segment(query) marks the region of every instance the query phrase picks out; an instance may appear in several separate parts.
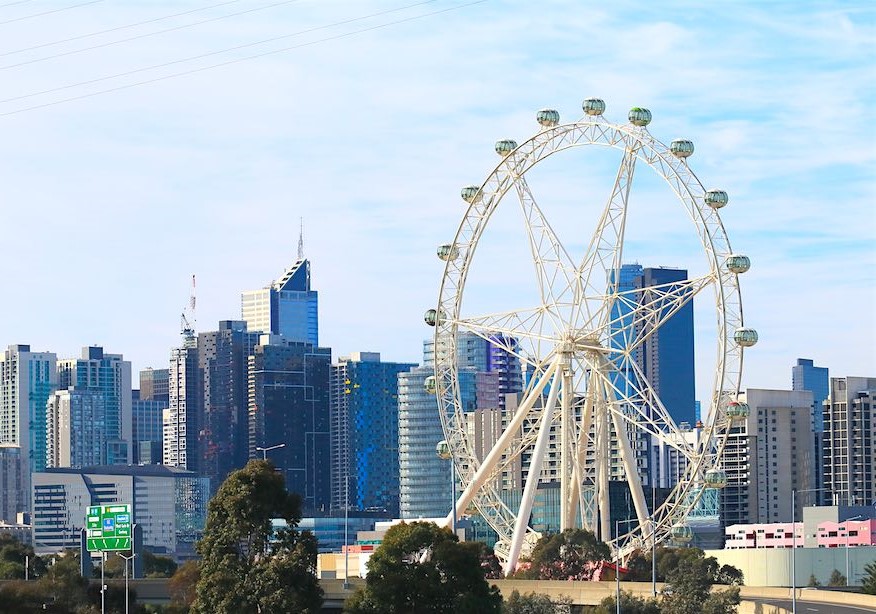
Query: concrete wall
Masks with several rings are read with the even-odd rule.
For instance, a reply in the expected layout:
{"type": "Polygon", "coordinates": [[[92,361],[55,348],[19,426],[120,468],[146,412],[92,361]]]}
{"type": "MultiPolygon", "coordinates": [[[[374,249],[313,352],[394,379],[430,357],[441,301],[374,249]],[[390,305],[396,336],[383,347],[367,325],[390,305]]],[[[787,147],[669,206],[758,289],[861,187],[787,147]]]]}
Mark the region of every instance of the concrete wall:
{"type": "MultiPolygon", "coordinates": [[[[738,568],[744,573],[745,586],[766,587],[790,587],[791,549],[737,549],[733,550],[706,550],[706,556],[714,556],[720,564],[728,564],[738,568]]],[[[846,575],[846,548],[797,548],[795,554],[795,585],[801,587],[808,585],[811,574],[823,585],[826,585],[834,568],[846,575]]],[[[848,550],[849,560],[849,581],[852,586],[860,586],[865,566],[876,559],[876,546],[851,548],[848,550]]]]}

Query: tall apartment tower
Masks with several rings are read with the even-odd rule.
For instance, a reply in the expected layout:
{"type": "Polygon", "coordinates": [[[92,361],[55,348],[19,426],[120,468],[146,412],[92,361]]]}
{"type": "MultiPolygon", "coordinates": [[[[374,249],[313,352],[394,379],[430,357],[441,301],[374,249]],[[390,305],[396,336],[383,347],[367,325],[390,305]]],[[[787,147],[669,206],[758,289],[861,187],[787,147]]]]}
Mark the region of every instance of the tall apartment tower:
{"type": "Polygon", "coordinates": [[[834,504],[855,505],[876,505],[876,421],[873,416],[876,399],[876,378],[864,377],[840,377],[830,378],[829,397],[823,406],[824,432],[823,436],[824,464],[824,488],[833,496],[834,504]]]}
{"type": "MultiPolygon", "coordinates": [[[[436,396],[425,390],[425,379],[434,373],[435,348],[433,339],[424,342],[424,365],[399,374],[399,456],[400,514],[402,518],[411,519],[444,516],[450,512],[451,500],[450,463],[437,458],[435,447],[444,438],[436,396]]],[[[458,368],[463,411],[469,413],[479,409],[498,408],[501,415],[506,401],[506,394],[520,392],[522,385],[520,366],[517,359],[479,337],[469,333],[461,333],[457,339],[458,355],[458,368]]],[[[473,420],[471,426],[492,424],[489,420],[473,420]]]]}
{"type": "Polygon", "coordinates": [[[133,459],[132,450],[132,384],[131,363],[124,360],[122,354],[106,354],[103,348],[98,346],[84,347],[80,358],[58,360],[58,389],[73,388],[78,391],[96,392],[103,395],[105,404],[106,464],[131,464],[133,459]]]}
{"type": "MultiPolygon", "coordinates": [[[[142,398],[142,390],[132,390],[132,440],[134,463],[139,465],[162,464],[163,420],[164,413],[168,408],[167,393],[161,401],[155,396],[148,399],[142,398]]],[[[141,386],[143,380],[141,371],[141,386]]]]}
{"type": "Polygon", "coordinates": [[[308,343],[315,347],[318,347],[318,292],[311,289],[310,261],[304,258],[299,244],[299,257],[292,266],[287,269],[281,277],[265,288],[243,292],[241,298],[241,312],[249,331],[281,335],[290,341],[308,343]]]}
{"type": "Polygon", "coordinates": [[[798,358],[796,364],[792,368],[792,389],[796,391],[809,390],[813,395],[812,422],[814,454],[813,461],[816,471],[816,499],[819,504],[826,504],[828,500],[828,495],[824,488],[823,475],[823,433],[824,429],[823,412],[823,403],[828,398],[829,390],[829,370],[824,367],[816,367],[811,359],[798,358]]]}
{"type": "Polygon", "coordinates": [[[202,469],[198,452],[198,437],[200,429],[199,417],[201,392],[198,383],[198,352],[196,336],[190,335],[185,338],[182,346],[171,350],[168,381],[168,409],[163,411],[162,465],[198,472],[202,469]]]}
{"type": "Polygon", "coordinates": [[[49,398],[47,405],[47,424],[46,467],[51,468],[66,467],[79,468],[96,465],[106,465],[110,449],[108,445],[107,412],[106,396],[102,393],[92,390],[79,390],[72,386],[68,389],[55,391],[49,398]]]}
{"type": "Polygon", "coordinates": [[[305,515],[328,511],[331,501],[330,479],[331,473],[329,407],[330,403],[329,387],[331,364],[331,350],[263,334],[249,356],[248,378],[249,436],[249,458],[260,458],[264,454],[284,476],[287,489],[300,495],[302,500],[302,510],[305,515]],[[281,445],[274,449],[263,453],[263,449],[281,445]]]}
{"type": "Polygon", "coordinates": [[[21,489],[16,492],[0,491],[0,509],[17,507],[17,511],[30,511],[30,473],[46,468],[46,406],[49,396],[57,387],[56,354],[47,352],[31,352],[29,345],[10,345],[0,358],[0,444],[3,448],[5,481],[12,486],[18,485],[21,489]],[[21,464],[17,471],[13,464],[17,462],[21,464]]]}
{"type": "MultiPolygon", "coordinates": [[[[721,490],[721,519],[723,527],[740,524],[790,522],[792,491],[811,491],[815,486],[810,419],[812,392],[806,391],[747,389],[742,397],[750,407],[750,414],[746,421],[733,427],[721,460],[728,479],[727,486],[721,490]]],[[[795,517],[802,518],[802,506],[813,503],[813,498],[798,497],[795,517]]]]}
{"type": "Polygon", "coordinates": [[[398,374],[416,366],[410,363],[381,362],[380,353],[358,352],[339,359],[331,368],[331,431],[332,509],[384,510],[393,517],[399,517],[398,402],[398,374]]]}
{"type": "Polygon", "coordinates": [[[259,334],[248,332],[246,321],[219,321],[219,330],[200,333],[198,337],[198,379],[201,395],[199,409],[199,473],[209,478],[212,488],[217,489],[231,472],[244,466],[249,459],[248,426],[248,359],[259,339],[259,334]]]}

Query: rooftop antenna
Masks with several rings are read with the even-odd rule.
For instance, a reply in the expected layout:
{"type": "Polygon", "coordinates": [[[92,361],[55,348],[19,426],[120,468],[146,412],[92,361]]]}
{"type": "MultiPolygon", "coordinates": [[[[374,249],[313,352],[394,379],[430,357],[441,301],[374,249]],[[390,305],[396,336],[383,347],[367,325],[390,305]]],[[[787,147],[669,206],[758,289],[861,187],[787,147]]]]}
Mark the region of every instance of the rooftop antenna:
{"type": "Polygon", "coordinates": [[[188,306],[183,311],[181,315],[181,331],[184,341],[184,347],[195,347],[197,343],[195,331],[196,317],[196,278],[193,273],[192,278],[191,292],[188,306]]]}
{"type": "Polygon", "coordinates": [[[298,259],[303,261],[304,255],[304,245],[303,216],[300,220],[300,232],[298,246],[298,259]]]}

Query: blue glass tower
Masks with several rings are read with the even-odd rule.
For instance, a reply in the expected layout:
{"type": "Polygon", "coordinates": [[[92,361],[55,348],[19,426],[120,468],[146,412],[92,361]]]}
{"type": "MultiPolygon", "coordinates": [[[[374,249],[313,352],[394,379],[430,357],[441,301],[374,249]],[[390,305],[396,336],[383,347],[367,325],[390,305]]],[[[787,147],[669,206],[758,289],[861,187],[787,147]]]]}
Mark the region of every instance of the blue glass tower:
{"type": "Polygon", "coordinates": [[[348,504],[350,509],[362,511],[385,511],[394,518],[399,515],[398,399],[398,375],[416,366],[410,363],[381,362],[379,353],[361,352],[339,360],[332,368],[331,391],[332,509],[344,509],[348,504]]]}
{"type": "Polygon", "coordinates": [[[310,261],[301,257],[267,288],[244,292],[241,299],[242,317],[246,322],[250,331],[268,333],[284,336],[289,341],[307,343],[318,347],[318,292],[311,289],[310,261]]]}
{"type": "Polygon", "coordinates": [[[824,490],[824,450],[823,446],[824,430],[824,421],[823,404],[829,395],[829,368],[814,366],[813,360],[798,358],[796,365],[792,366],[792,391],[811,391],[813,396],[813,404],[811,414],[811,423],[813,434],[815,474],[817,491],[815,495],[819,504],[827,504],[830,494],[824,490]]]}

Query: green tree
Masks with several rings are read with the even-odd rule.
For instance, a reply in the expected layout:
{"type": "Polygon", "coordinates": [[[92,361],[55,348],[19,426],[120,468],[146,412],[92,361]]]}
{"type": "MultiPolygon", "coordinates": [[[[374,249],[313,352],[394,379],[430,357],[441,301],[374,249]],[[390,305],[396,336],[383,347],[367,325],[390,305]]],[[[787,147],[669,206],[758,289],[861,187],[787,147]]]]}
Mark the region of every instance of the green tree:
{"type": "Polygon", "coordinates": [[[604,543],[598,540],[592,532],[580,529],[568,529],[563,532],[544,536],[537,542],[529,559],[530,567],[517,573],[515,578],[553,580],[559,579],[591,580],[595,572],[599,561],[608,560],[611,556],[610,548],[604,543]]]}
{"type": "Polygon", "coordinates": [[[33,579],[45,574],[45,563],[41,558],[36,556],[32,547],[21,542],[9,533],[1,533],[0,538],[0,579],[25,579],[24,571],[25,561],[29,561],[29,577],[33,579]]]}
{"type": "Polygon", "coordinates": [[[864,575],[862,579],[862,591],[867,594],[876,595],[876,561],[874,561],[865,566],[864,571],[864,575]]]}
{"type": "Polygon", "coordinates": [[[197,561],[188,561],[179,566],[168,582],[168,591],[170,595],[171,603],[169,610],[171,612],[188,612],[194,601],[196,594],[196,587],[199,575],[199,567],[197,561]]]}
{"type": "Polygon", "coordinates": [[[679,562],[678,567],[667,574],[667,581],[671,583],[673,593],[665,597],[661,605],[661,613],[666,614],[724,614],[735,612],[739,601],[739,589],[735,587],[725,591],[711,592],[712,583],[718,572],[718,565],[714,557],[704,557],[701,550],[699,556],[685,556],[679,562]]]}
{"type": "MultiPolygon", "coordinates": [[[[620,598],[621,611],[625,614],[661,614],[661,609],[659,603],[654,599],[643,599],[625,591],[621,591],[620,598]]],[[[603,599],[594,611],[594,614],[614,614],[617,610],[616,601],[614,596],[610,596],[603,599]]]]}
{"type": "Polygon", "coordinates": [[[365,586],[354,594],[345,607],[345,611],[356,614],[479,614],[500,613],[502,599],[497,589],[486,582],[480,559],[482,548],[477,542],[459,543],[456,536],[432,523],[414,522],[409,524],[404,523],[391,527],[367,564],[368,571],[365,586]]]}
{"type": "Polygon", "coordinates": [[[564,597],[557,601],[552,601],[548,595],[536,593],[528,593],[522,595],[515,589],[502,606],[502,614],[556,614],[558,611],[558,607],[571,606],[571,598],[564,597]]]}
{"type": "Polygon", "coordinates": [[[827,585],[829,587],[842,587],[847,586],[847,580],[844,574],[835,568],[832,572],[827,585]]]}
{"type": "Polygon", "coordinates": [[[147,550],[142,551],[143,573],[147,578],[169,578],[173,576],[178,567],[175,561],[169,557],[157,555],[147,550]]]}
{"type": "Polygon", "coordinates": [[[192,612],[204,614],[240,614],[252,612],[320,612],[323,593],[315,576],[317,549],[316,538],[308,531],[299,532],[296,527],[300,521],[300,497],[285,490],[283,475],[276,472],[270,462],[252,459],[244,468],[230,474],[209,503],[204,536],[196,547],[202,558],[192,612]],[[284,518],[287,526],[274,532],[271,521],[275,518],[284,518]]]}

